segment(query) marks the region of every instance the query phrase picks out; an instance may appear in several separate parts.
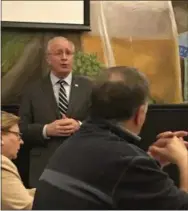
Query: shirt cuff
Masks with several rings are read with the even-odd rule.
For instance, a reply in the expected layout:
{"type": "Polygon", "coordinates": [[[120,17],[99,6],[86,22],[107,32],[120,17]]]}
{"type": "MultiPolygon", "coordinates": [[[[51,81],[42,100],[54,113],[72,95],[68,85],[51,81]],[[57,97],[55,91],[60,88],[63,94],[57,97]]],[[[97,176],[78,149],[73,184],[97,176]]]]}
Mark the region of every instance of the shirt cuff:
{"type": "Polygon", "coordinates": [[[82,122],[80,121],[78,121],[80,126],[82,125],[82,122]]]}
{"type": "Polygon", "coordinates": [[[48,137],[46,131],[47,126],[46,124],[43,128],[43,131],[42,131],[44,139],[50,139],[50,137],[48,137]]]}

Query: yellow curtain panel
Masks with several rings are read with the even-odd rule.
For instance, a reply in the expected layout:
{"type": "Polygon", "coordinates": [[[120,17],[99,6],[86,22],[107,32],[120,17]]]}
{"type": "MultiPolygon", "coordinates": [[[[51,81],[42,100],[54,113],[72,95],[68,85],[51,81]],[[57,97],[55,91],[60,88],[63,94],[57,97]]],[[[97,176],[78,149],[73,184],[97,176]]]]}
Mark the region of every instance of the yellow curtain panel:
{"type": "Polygon", "coordinates": [[[82,46],[84,51],[90,53],[96,53],[100,61],[107,66],[119,65],[134,66],[147,75],[151,85],[151,94],[153,99],[158,103],[182,103],[181,76],[179,54],[177,38],[178,35],[172,6],[170,1],[95,1],[91,3],[91,32],[82,35],[82,46]]]}

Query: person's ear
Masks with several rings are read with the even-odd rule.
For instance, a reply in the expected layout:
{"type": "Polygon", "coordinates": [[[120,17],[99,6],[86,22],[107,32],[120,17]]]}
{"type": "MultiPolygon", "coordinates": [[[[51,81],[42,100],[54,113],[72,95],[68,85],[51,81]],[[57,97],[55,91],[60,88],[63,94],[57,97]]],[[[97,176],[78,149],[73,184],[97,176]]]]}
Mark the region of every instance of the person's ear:
{"type": "Polygon", "coordinates": [[[135,124],[139,126],[142,125],[143,125],[144,122],[146,117],[147,109],[147,105],[142,105],[137,109],[134,120],[135,124]]]}
{"type": "Polygon", "coordinates": [[[140,119],[140,108],[138,108],[136,112],[134,117],[134,121],[135,125],[139,125],[140,119]]]}
{"type": "Polygon", "coordinates": [[[46,54],[46,61],[48,65],[51,65],[50,55],[47,53],[46,54]]]}

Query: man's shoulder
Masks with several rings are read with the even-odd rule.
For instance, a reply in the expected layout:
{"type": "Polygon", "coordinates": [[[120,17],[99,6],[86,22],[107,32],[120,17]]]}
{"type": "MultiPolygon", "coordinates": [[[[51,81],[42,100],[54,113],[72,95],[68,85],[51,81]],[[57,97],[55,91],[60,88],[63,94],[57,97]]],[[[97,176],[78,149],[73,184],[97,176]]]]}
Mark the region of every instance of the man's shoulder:
{"type": "Polygon", "coordinates": [[[49,77],[50,76],[45,76],[45,77],[37,79],[27,83],[27,85],[25,87],[25,92],[35,92],[35,90],[38,90],[42,85],[45,81],[50,80],[49,77]]]}
{"type": "Polygon", "coordinates": [[[92,79],[90,77],[82,75],[74,75],[76,76],[72,76],[79,82],[85,84],[92,85],[92,79]]]}
{"type": "Polygon", "coordinates": [[[41,79],[37,79],[37,80],[32,81],[27,84],[27,89],[32,89],[36,87],[37,86],[38,87],[41,83],[41,79]]]}
{"type": "MultiPolygon", "coordinates": [[[[89,121],[86,121],[81,127],[79,131],[75,134],[77,135],[71,137],[74,143],[76,141],[74,140],[82,139],[83,141],[83,133],[84,135],[84,139],[88,139],[85,143],[89,143],[92,145],[93,149],[95,149],[99,152],[104,153],[103,150],[106,152],[110,153],[115,156],[119,157],[120,159],[122,158],[143,157],[148,157],[147,153],[140,148],[136,145],[131,143],[127,140],[123,139],[115,134],[107,130],[100,129],[99,127],[89,123],[89,121]],[[89,131],[95,131],[95,133],[92,133],[92,137],[89,131]]],[[[84,144],[84,140],[83,143],[84,144]]]]}

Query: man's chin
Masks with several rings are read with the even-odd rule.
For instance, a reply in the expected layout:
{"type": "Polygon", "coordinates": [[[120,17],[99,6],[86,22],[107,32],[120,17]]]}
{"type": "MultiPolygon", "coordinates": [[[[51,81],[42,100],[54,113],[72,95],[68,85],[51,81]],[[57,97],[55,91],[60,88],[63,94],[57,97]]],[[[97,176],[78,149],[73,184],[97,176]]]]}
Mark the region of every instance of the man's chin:
{"type": "Polygon", "coordinates": [[[62,73],[70,73],[72,70],[71,69],[67,67],[66,69],[65,67],[58,70],[60,71],[57,72],[62,73]]]}
{"type": "Polygon", "coordinates": [[[62,68],[55,71],[51,71],[58,77],[65,77],[69,75],[70,72],[71,74],[72,70],[69,68],[62,68]]]}
{"type": "Polygon", "coordinates": [[[65,76],[65,77],[69,75],[69,73],[73,70],[71,70],[67,68],[65,68],[61,69],[59,72],[58,70],[58,75],[61,76],[65,76]]]}

